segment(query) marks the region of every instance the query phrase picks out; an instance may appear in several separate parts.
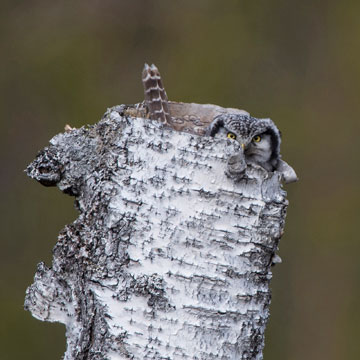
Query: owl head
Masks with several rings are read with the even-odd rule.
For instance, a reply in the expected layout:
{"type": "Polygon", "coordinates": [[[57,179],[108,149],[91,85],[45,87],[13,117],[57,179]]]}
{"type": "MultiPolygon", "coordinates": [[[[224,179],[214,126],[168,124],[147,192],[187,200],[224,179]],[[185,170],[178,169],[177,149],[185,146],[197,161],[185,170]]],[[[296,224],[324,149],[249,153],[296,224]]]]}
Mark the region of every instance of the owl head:
{"type": "Polygon", "coordinates": [[[280,132],[271,119],[258,119],[248,115],[238,114],[222,114],[215,117],[208,130],[208,135],[212,136],[228,138],[240,142],[246,163],[254,163],[263,167],[268,171],[273,171],[277,167],[280,156],[280,149],[281,137],[280,132]]]}

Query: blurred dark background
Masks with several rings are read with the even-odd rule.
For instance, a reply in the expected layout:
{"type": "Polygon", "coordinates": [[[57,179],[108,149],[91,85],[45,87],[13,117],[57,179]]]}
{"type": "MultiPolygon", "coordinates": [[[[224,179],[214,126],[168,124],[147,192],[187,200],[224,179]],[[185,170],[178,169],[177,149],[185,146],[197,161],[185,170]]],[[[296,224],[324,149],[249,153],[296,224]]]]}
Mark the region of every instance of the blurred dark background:
{"type": "Polygon", "coordinates": [[[143,97],[140,75],[144,62],[154,63],[160,68],[170,100],[217,104],[222,106],[244,108],[256,117],[271,117],[283,133],[282,155],[297,171],[301,181],[286,186],[290,203],[285,233],[280,244],[280,254],[284,263],[275,267],[272,283],[273,295],[270,320],[266,334],[265,359],[319,360],[357,359],[360,355],[359,264],[359,153],[360,32],[360,1],[249,0],[141,1],[99,0],[50,2],[46,1],[2,0],[0,7],[0,91],[1,201],[2,248],[0,254],[1,308],[0,339],[1,359],[59,359],[65,350],[65,329],[64,325],[39,322],[23,309],[25,290],[32,282],[37,263],[42,261],[51,266],[52,248],[62,227],[77,217],[72,198],[62,194],[57,188],[45,188],[27,177],[23,171],[52,136],[62,131],[66,123],[76,127],[97,122],[108,107],[118,104],[140,102],[143,97]]]}

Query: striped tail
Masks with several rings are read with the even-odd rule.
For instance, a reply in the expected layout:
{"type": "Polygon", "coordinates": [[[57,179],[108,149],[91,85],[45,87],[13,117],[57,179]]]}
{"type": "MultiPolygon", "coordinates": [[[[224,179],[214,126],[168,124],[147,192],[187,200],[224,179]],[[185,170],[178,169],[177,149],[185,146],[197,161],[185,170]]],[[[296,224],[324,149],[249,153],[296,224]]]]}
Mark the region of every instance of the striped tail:
{"type": "Polygon", "coordinates": [[[144,69],[142,73],[142,80],[144,88],[144,92],[146,104],[148,108],[149,114],[150,119],[157,120],[162,122],[167,125],[171,125],[171,118],[169,110],[168,102],[168,98],[162,82],[160,74],[157,68],[153,63],[151,66],[145,63],[144,69]]]}

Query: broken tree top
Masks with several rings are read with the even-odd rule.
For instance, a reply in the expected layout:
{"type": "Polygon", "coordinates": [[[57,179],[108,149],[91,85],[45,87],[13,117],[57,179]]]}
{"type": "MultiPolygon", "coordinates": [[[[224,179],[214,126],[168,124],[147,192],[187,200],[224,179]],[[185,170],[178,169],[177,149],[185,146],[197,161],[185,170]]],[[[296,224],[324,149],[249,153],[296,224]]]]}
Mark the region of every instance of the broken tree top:
{"type": "MultiPolygon", "coordinates": [[[[79,217],[63,229],[54,248],[52,266],[39,263],[33,284],[26,291],[25,306],[36,318],[47,321],[57,321],[66,325],[67,347],[64,359],[261,359],[264,342],[264,332],[269,313],[271,268],[284,226],[287,202],[281,182],[295,176],[287,164],[280,161],[279,169],[270,172],[258,165],[249,163],[239,177],[229,176],[229,158],[242,152],[241,144],[226,138],[202,136],[214,118],[225,113],[249,115],[241,110],[225,109],[218,106],[170,102],[160,93],[162,105],[147,106],[147,102],[131,106],[122,105],[109,109],[99,123],[88,128],[70,129],[56,136],[28,167],[27,174],[45,185],[57,185],[63,192],[75,196],[79,217]],[[160,121],[151,118],[157,114],[160,121]]],[[[160,76],[154,67],[147,67],[153,77],[160,76]]],[[[159,82],[150,86],[162,91],[163,87],[159,82]]]]}

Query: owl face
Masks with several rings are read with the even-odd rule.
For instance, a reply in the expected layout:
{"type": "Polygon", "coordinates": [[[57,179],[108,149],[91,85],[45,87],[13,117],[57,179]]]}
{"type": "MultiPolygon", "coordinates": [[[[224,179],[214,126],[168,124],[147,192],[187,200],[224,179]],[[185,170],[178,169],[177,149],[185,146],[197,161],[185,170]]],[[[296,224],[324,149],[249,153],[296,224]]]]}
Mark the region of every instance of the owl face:
{"type": "Polygon", "coordinates": [[[209,128],[208,133],[211,136],[227,138],[239,142],[241,146],[246,163],[254,163],[263,167],[268,171],[272,171],[276,168],[280,155],[280,144],[281,140],[279,131],[271,119],[258,119],[250,116],[237,114],[224,114],[216,116],[209,128]]]}

